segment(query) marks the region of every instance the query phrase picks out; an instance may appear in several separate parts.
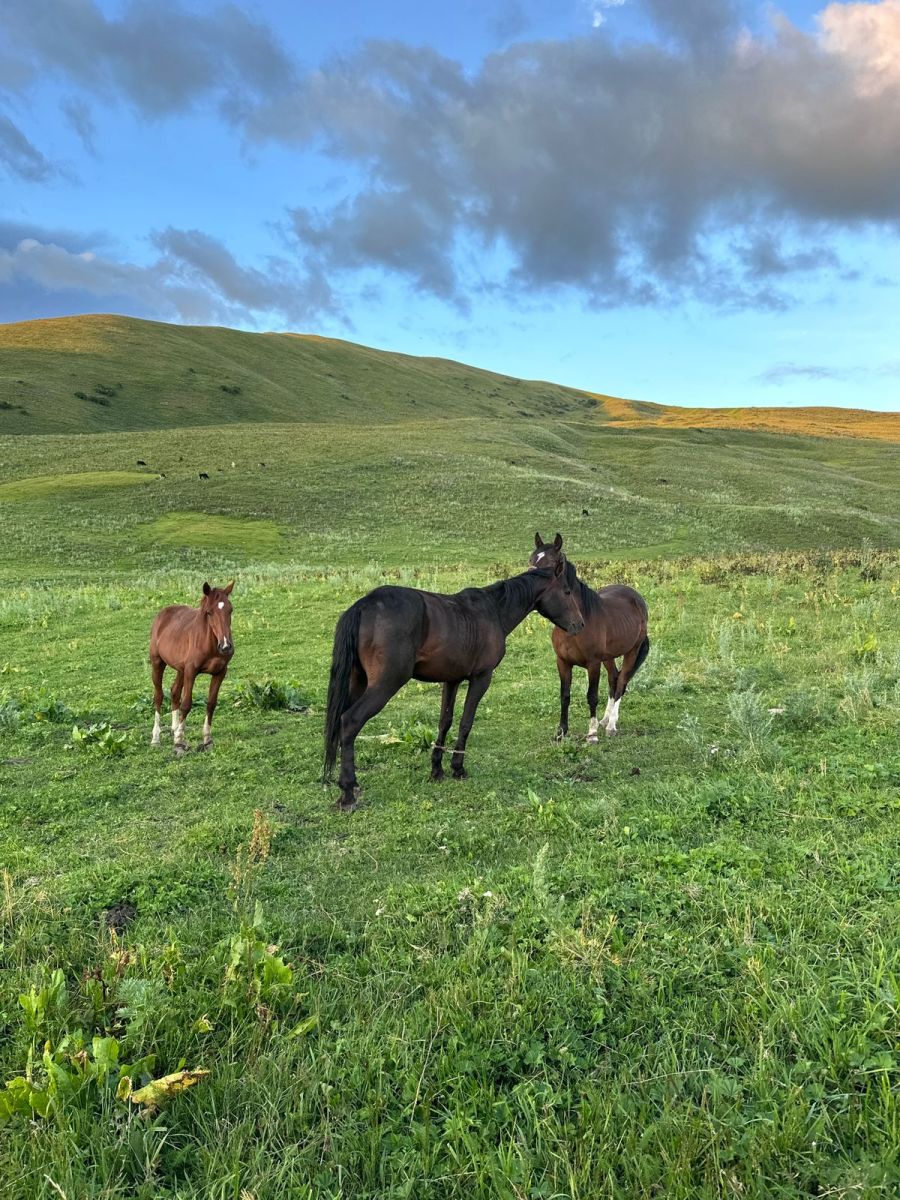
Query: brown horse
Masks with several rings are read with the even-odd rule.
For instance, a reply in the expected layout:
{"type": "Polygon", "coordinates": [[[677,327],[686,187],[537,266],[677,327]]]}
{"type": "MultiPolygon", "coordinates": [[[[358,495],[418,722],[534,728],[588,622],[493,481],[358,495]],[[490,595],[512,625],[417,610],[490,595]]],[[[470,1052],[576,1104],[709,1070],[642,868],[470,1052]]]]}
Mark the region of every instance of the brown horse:
{"type": "Polygon", "coordinates": [[[149,655],[152,669],[155,715],[151,745],[160,746],[160,718],[163,698],[162,681],[167,665],[177,672],[171,688],[172,714],[172,730],[176,753],[182,753],[187,749],[185,741],[185,723],[192,706],[192,695],[196,675],[203,673],[211,675],[203,734],[203,750],[212,746],[211,725],[219,691],[234,652],[231,627],[232,606],[230,596],[234,585],[234,580],[224,588],[212,588],[207,581],[203,585],[203,597],[199,609],[178,605],[163,608],[156,616],[151,630],[149,655]]]}
{"type": "Polygon", "coordinates": [[[634,588],[615,583],[595,591],[578,578],[576,571],[562,552],[562,538],[558,533],[553,543],[543,543],[540,533],[535,533],[535,550],[528,561],[532,569],[563,566],[567,582],[577,599],[584,617],[584,628],[574,635],[557,628],[551,632],[561,684],[561,712],[557,738],[562,739],[568,734],[568,716],[573,665],[587,669],[590,719],[587,741],[592,743],[598,742],[598,726],[604,726],[608,737],[616,734],[619,705],[629,682],[645,660],[650,648],[647,632],[648,610],[643,598],[634,588]],[[609,686],[606,709],[599,723],[596,717],[598,690],[601,667],[607,670],[609,686]],[[623,655],[621,668],[617,667],[616,659],[623,655]]]}
{"type": "Polygon", "coordinates": [[[353,604],[339,619],[335,634],[325,729],[325,781],[330,778],[340,745],[340,808],[355,809],[359,790],[356,777],[354,743],[363,726],[411,679],[444,683],[437,739],[432,752],[431,779],[443,779],[442,757],[460,683],[468,680],[466,702],[450,764],[454,778],[463,778],[466,744],[478,705],[504,655],[507,636],[533,609],[573,635],[583,627],[582,616],[561,562],[554,569],[532,570],[484,588],[469,588],[451,596],[395,586],[378,587],[353,604]]]}

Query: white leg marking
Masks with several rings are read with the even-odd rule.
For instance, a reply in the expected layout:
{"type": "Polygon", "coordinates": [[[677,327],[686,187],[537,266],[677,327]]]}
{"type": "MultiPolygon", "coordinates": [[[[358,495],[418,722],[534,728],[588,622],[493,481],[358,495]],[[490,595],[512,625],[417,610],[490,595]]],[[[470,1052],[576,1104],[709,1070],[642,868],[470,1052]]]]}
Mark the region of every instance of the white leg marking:
{"type": "Polygon", "coordinates": [[[173,735],[175,734],[181,719],[179,710],[173,708],[171,716],[172,730],[173,735]]]}
{"type": "Polygon", "coordinates": [[[608,699],[604,713],[599,723],[604,728],[607,726],[613,702],[611,699],[608,699]]]}
{"type": "Polygon", "coordinates": [[[155,714],[152,736],[151,745],[156,746],[160,745],[160,715],[158,711],[155,714]]]}
{"type": "Polygon", "coordinates": [[[211,741],[211,723],[209,717],[207,716],[204,723],[203,730],[203,738],[204,744],[209,744],[211,741]]]}
{"type": "Polygon", "coordinates": [[[611,702],[611,704],[608,721],[606,727],[607,736],[611,736],[617,733],[617,722],[619,706],[622,700],[611,702]]]}
{"type": "Polygon", "coordinates": [[[177,724],[174,725],[173,731],[174,741],[176,745],[182,745],[185,741],[185,723],[180,711],[177,713],[178,719],[177,724]]]}
{"type": "Polygon", "coordinates": [[[589,722],[589,728],[587,740],[590,743],[596,743],[598,740],[598,727],[599,723],[596,718],[591,718],[589,722]]]}

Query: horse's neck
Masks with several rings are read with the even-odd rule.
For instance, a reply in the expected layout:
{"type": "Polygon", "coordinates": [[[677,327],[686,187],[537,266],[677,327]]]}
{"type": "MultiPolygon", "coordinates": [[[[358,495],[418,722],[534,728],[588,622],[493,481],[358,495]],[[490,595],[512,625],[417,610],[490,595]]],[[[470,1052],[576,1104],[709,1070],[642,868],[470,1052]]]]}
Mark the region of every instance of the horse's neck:
{"type": "Polygon", "coordinates": [[[504,581],[490,589],[497,608],[499,621],[506,637],[534,608],[541,579],[533,572],[527,572],[504,581]]]}
{"type": "Polygon", "coordinates": [[[602,601],[597,591],[589,586],[576,573],[575,582],[579,590],[579,598],[583,615],[592,611],[599,611],[602,607],[602,601]]]}
{"type": "Polygon", "coordinates": [[[197,609],[191,608],[188,620],[192,634],[194,634],[201,640],[205,637],[210,640],[214,640],[213,637],[210,623],[206,620],[206,615],[202,609],[197,609]]]}

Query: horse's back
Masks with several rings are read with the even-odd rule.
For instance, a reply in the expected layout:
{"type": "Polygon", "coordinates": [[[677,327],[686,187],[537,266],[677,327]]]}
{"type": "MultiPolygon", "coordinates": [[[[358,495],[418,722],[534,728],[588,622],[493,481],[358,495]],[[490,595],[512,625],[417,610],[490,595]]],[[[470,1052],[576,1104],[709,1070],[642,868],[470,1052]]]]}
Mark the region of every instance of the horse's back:
{"type": "Polygon", "coordinates": [[[162,658],[167,658],[165,644],[179,643],[191,623],[190,613],[196,615],[198,610],[184,605],[171,605],[160,610],[155,617],[151,628],[150,655],[160,654],[162,658]]]}
{"type": "Polygon", "coordinates": [[[611,584],[598,589],[596,593],[603,602],[610,603],[624,607],[634,606],[646,620],[648,614],[648,607],[643,597],[636,589],[624,584],[611,584]]]}

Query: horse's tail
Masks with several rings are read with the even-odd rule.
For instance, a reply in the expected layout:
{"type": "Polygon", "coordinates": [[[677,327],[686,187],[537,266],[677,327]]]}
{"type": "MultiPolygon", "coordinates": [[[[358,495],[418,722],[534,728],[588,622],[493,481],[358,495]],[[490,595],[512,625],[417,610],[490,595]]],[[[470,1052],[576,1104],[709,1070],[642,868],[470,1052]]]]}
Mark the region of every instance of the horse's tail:
{"type": "Polygon", "coordinates": [[[340,724],[342,716],[349,706],[351,670],[358,664],[358,643],[361,609],[357,602],[343,613],[336,626],[327,702],[323,780],[327,781],[333,773],[340,739],[340,724]]]}
{"type": "Polygon", "coordinates": [[[650,641],[648,636],[645,636],[644,640],[639,648],[637,657],[631,675],[632,679],[646,659],[650,649],[650,641]]]}

